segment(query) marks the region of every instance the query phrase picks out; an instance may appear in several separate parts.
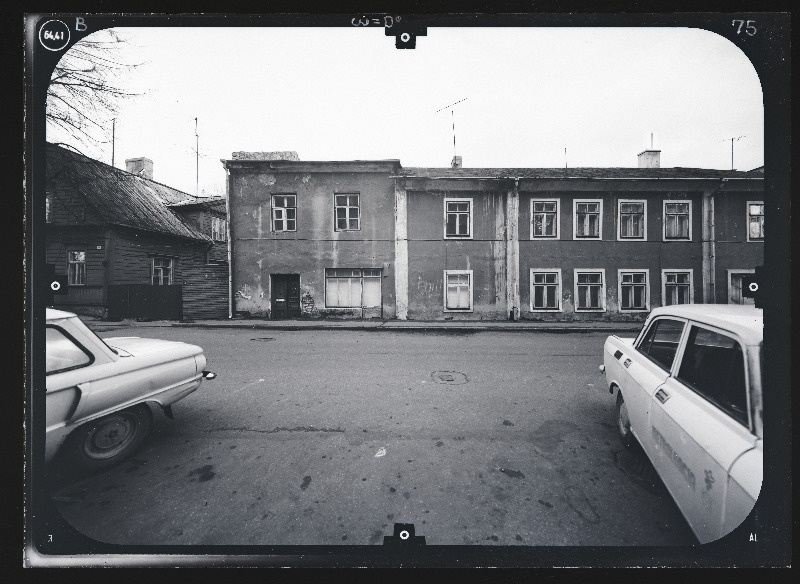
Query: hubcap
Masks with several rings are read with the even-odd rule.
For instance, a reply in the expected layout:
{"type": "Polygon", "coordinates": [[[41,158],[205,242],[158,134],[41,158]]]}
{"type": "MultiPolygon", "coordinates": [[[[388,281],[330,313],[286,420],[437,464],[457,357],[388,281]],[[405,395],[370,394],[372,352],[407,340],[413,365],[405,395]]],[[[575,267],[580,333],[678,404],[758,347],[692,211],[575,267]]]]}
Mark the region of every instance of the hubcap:
{"type": "Polygon", "coordinates": [[[106,459],[118,455],[132,440],[137,430],[137,422],[134,416],[126,414],[117,414],[104,420],[89,432],[84,443],[84,450],[87,456],[94,459],[106,459]]]}

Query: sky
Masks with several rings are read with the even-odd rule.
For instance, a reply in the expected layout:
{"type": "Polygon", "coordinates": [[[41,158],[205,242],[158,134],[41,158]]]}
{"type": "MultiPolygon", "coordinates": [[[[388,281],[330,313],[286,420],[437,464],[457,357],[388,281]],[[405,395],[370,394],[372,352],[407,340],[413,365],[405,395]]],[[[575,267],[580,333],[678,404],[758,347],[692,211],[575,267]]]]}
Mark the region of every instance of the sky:
{"type": "MultiPolygon", "coordinates": [[[[661,167],[731,169],[731,137],[736,170],[747,170],[764,165],[763,98],[757,72],[736,45],[710,31],[682,28],[428,28],[426,36],[417,37],[415,50],[398,50],[379,27],[307,28],[117,28],[126,42],[124,59],[140,65],[124,79],[128,89],[139,94],[120,103],[114,130],[114,166],[125,168],[124,159],[144,156],[154,161],[154,180],[190,193],[224,194],[225,172],[221,162],[235,151],[296,151],[301,160],[368,160],[399,159],[404,166],[448,167],[455,152],[470,167],[636,167],[638,153],[652,145],[661,151],[661,167]],[[195,117],[200,151],[199,166],[195,154],[195,117]]],[[[111,125],[108,121],[108,143],[80,150],[90,156],[111,164],[111,125]]],[[[69,141],[63,136],[48,132],[48,141],[69,141]]]]}

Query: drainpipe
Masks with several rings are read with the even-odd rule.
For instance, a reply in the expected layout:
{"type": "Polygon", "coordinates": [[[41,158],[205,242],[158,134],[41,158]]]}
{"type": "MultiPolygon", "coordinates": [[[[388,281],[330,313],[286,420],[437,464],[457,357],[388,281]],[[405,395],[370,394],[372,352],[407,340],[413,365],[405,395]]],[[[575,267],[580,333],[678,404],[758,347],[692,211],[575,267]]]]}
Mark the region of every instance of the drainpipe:
{"type": "Polygon", "coordinates": [[[720,183],[715,187],[703,193],[702,206],[702,268],[703,304],[716,304],[716,296],[715,221],[715,202],[714,195],[722,190],[727,179],[721,179],[720,183]]]}
{"type": "Polygon", "coordinates": [[[507,223],[506,234],[506,289],[507,307],[509,311],[509,320],[518,320],[520,312],[519,277],[519,195],[518,188],[520,180],[518,176],[514,181],[513,188],[507,192],[506,219],[507,223]]]}
{"type": "Polygon", "coordinates": [[[408,320],[408,237],[407,194],[405,182],[401,179],[395,178],[395,223],[394,227],[395,237],[395,256],[394,261],[395,269],[394,273],[395,293],[395,306],[396,310],[395,317],[399,320],[408,320]]]}
{"type": "Polygon", "coordinates": [[[227,179],[226,182],[226,220],[227,242],[228,276],[228,318],[233,319],[233,267],[232,240],[232,227],[230,203],[230,197],[232,177],[229,169],[226,168],[227,179]]]}

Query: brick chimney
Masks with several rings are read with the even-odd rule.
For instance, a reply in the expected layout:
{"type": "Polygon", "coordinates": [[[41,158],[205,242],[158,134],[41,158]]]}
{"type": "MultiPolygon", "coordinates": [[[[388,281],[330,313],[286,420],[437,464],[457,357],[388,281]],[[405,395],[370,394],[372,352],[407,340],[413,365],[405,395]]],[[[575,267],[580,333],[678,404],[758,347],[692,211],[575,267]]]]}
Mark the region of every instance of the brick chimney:
{"type": "Polygon", "coordinates": [[[153,161],[145,157],[138,157],[140,158],[125,159],[126,169],[128,172],[148,179],[153,180],[153,161]]]}
{"type": "Polygon", "coordinates": [[[660,168],[660,155],[661,151],[659,150],[647,149],[638,154],[638,168],[660,168]]]}
{"type": "Polygon", "coordinates": [[[457,169],[462,167],[462,157],[460,156],[454,156],[452,160],[451,165],[453,169],[457,169]]]}

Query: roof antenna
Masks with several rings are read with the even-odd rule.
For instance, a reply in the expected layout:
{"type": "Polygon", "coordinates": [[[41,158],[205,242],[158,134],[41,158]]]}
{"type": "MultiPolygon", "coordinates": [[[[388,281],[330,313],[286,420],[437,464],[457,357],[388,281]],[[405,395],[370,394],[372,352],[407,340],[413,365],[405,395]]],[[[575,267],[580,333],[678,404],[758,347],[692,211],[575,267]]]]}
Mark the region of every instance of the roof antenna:
{"type": "MultiPolygon", "coordinates": [[[[455,110],[451,109],[452,129],[453,133],[453,137],[454,159],[456,155],[456,139],[454,123],[454,111],[455,110]]],[[[464,101],[469,98],[465,98],[454,103],[439,109],[434,113],[437,113],[446,109],[451,108],[455,105],[464,101]]]]}
{"type": "MultiPolygon", "coordinates": [[[[748,136],[744,135],[738,137],[732,138],[734,137],[730,138],[731,144],[731,170],[735,170],[734,167],[734,141],[737,141],[748,136]]],[[[728,139],[727,138],[722,140],[723,141],[727,141],[728,139]]]]}
{"type": "Polygon", "coordinates": [[[565,146],[564,150],[565,158],[565,170],[568,169],[567,154],[567,149],[565,146]]]}

